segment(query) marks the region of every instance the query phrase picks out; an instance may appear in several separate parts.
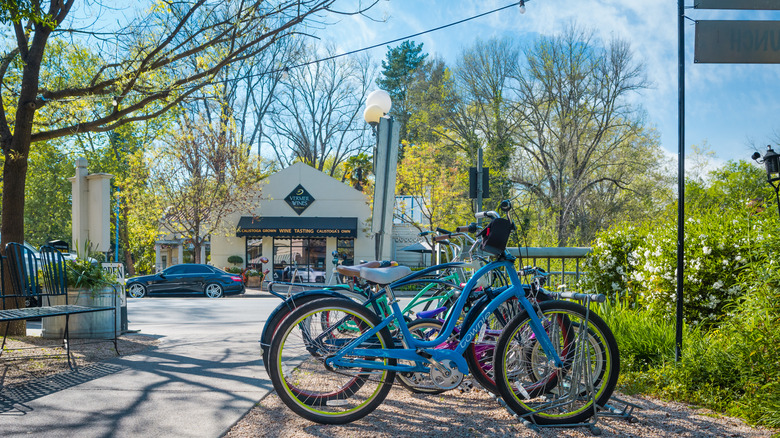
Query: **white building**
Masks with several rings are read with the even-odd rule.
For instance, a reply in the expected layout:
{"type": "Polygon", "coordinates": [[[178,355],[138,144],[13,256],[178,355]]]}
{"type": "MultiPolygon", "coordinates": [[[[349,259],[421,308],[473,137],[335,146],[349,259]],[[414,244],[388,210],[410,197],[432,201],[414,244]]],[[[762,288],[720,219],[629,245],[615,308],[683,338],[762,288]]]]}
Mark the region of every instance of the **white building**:
{"type": "MultiPolygon", "coordinates": [[[[210,264],[220,268],[232,266],[227,260],[231,255],[238,255],[245,261],[244,266],[260,270],[270,269],[279,280],[290,280],[291,274],[297,265],[299,282],[327,281],[334,266],[333,252],[337,251],[340,262],[350,265],[375,258],[375,240],[370,230],[371,210],[368,198],[361,192],[303,163],[297,163],[268,177],[265,182],[252,210],[227,217],[218,232],[212,234],[209,244],[202,248],[202,260],[207,260],[206,255],[210,254],[210,264]],[[259,262],[263,255],[270,260],[265,266],[259,262]]],[[[430,256],[400,250],[418,241],[418,230],[412,226],[394,221],[391,244],[384,248],[383,258],[414,266],[428,263],[430,256]]],[[[174,234],[156,242],[158,271],[174,264],[189,262],[188,245],[174,234]]],[[[420,204],[411,199],[396,200],[396,208],[403,207],[410,216],[421,223],[420,204]]]]}
{"type": "Polygon", "coordinates": [[[256,207],[248,214],[234,214],[226,219],[225,232],[211,235],[211,263],[217,267],[230,266],[227,260],[230,255],[241,255],[247,266],[258,269],[271,269],[279,279],[287,279],[296,265],[301,281],[321,281],[329,276],[334,266],[332,253],[336,250],[343,263],[352,264],[356,261],[374,259],[374,238],[370,236],[369,223],[371,212],[366,196],[359,191],[303,163],[297,163],[268,177],[257,200],[256,207]],[[260,266],[260,256],[268,257],[270,266],[260,266]]]}

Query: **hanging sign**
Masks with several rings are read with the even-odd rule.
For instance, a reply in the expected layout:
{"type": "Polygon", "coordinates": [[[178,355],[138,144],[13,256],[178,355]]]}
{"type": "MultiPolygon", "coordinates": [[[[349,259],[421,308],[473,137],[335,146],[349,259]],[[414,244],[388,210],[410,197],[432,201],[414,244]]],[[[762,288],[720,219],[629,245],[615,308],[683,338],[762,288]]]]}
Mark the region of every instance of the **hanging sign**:
{"type": "Polygon", "coordinates": [[[295,212],[299,215],[309,207],[315,200],[311,194],[309,194],[303,186],[299,184],[285,199],[285,200],[295,212]]]}
{"type": "Polygon", "coordinates": [[[694,9],[719,9],[742,10],[780,10],[780,0],[694,0],[694,9]]]}
{"type": "Polygon", "coordinates": [[[739,21],[731,20],[725,21],[713,20],[707,21],[697,21],[695,29],[695,45],[694,62],[699,63],[752,63],[773,64],[780,63],[780,21],[739,21]]]}

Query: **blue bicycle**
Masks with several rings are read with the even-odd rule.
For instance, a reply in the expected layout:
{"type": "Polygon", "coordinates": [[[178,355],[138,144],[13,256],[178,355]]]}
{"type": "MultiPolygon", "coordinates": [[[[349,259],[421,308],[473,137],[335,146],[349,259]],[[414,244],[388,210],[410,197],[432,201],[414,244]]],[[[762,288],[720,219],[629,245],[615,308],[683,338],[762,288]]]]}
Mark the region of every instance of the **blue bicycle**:
{"type": "MultiPolygon", "coordinates": [[[[499,393],[512,410],[540,424],[572,424],[588,418],[612,395],[619,372],[619,355],[614,338],[604,322],[585,307],[571,302],[555,300],[541,302],[528,300],[526,288],[514,267],[514,259],[505,250],[512,223],[495,212],[484,212],[477,215],[493,219],[474,242],[484,251],[495,256],[495,260],[480,268],[466,284],[443,324],[410,329],[393,292],[394,285],[413,280],[416,275],[401,267],[362,269],[361,276],[368,281],[383,286],[393,313],[383,319],[364,306],[345,298],[326,298],[310,302],[294,310],[279,326],[272,339],[269,354],[269,375],[280,398],[290,409],[305,418],[322,424],[343,424],[362,418],[380,405],[390,390],[397,373],[426,375],[429,382],[443,390],[457,388],[471,369],[464,355],[474,340],[484,336],[485,325],[502,305],[511,301],[520,310],[503,329],[495,348],[493,368],[499,393]],[[481,278],[497,270],[504,271],[511,284],[500,289],[475,317],[467,318],[468,326],[457,326],[465,305],[481,278]],[[400,332],[403,341],[400,347],[389,331],[391,326],[400,332]],[[459,334],[457,343],[451,342],[456,330],[459,334]]],[[[502,210],[508,211],[510,206],[502,204],[502,210]]]]}

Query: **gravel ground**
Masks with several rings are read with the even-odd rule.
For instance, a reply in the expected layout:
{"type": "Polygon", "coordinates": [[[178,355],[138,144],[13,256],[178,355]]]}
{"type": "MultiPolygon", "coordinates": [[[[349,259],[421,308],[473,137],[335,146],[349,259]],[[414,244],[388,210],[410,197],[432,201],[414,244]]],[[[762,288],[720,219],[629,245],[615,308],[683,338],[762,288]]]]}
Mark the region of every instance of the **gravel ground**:
{"type": "MultiPolygon", "coordinates": [[[[593,437],[591,432],[587,427],[569,428],[546,428],[536,432],[519,423],[489,395],[485,391],[475,390],[464,393],[453,391],[436,396],[412,394],[401,387],[392,390],[384,403],[372,413],[360,420],[347,425],[322,425],[310,422],[296,415],[284,405],[276,394],[272,393],[261,401],[224,436],[228,438],[251,437],[369,437],[373,438],[394,437],[510,437],[524,436],[547,437],[593,437]]],[[[598,425],[604,437],[772,437],[774,431],[762,428],[751,428],[738,419],[723,416],[708,410],[693,408],[680,403],[662,401],[650,398],[617,395],[622,399],[640,406],[634,410],[635,423],[622,418],[599,418],[598,425]]]]}
{"type": "MultiPolygon", "coordinates": [[[[0,388],[9,388],[27,383],[34,380],[70,371],[61,339],[46,339],[39,336],[8,337],[0,362],[0,388]]],[[[112,340],[71,339],[71,352],[75,359],[77,366],[85,366],[116,357],[112,340]]],[[[154,347],[159,343],[158,337],[138,334],[129,334],[118,337],[118,349],[122,355],[130,355],[154,347]]]]}
{"type": "MultiPolygon", "coordinates": [[[[291,412],[273,392],[264,398],[226,433],[227,438],[252,437],[362,437],[380,438],[389,437],[476,437],[485,436],[588,437],[593,435],[587,427],[567,429],[541,429],[538,433],[520,424],[486,392],[478,389],[463,393],[456,390],[440,395],[427,395],[413,394],[403,388],[395,387],[380,407],[364,418],[348,425],[328,426],[310,422],[291,412]]],[[[751,428],[738,419],[723,416],[708,410],[691,407],[681,403],[663,401],[647,397],[618,395],[619,397],[640,407],[634,411],[635,423],[616,418],[600,418],[598,424],[604,437],[765,437],[780,436],[780,432],[762,428],[751,428]]],[[[68,371],[66,358],[39,358],[43,354],[63,353],[58,341],[34,337],[9,338],[0,367],[0,386],[8,388],[41,378],[68,371]],[[35,346],[35,350],[8,350],[12,348],[35,346]],[[23,360],[8,360],[12,355],[23,360]]],[[[72,340],[72,350],[80,367],[116,357],[111,341],[95,341],[72,340]]],[[[119,348],[123,355],[133,354],[157,346],[157,337],[136,334],[120,336],[119,348]]]]}

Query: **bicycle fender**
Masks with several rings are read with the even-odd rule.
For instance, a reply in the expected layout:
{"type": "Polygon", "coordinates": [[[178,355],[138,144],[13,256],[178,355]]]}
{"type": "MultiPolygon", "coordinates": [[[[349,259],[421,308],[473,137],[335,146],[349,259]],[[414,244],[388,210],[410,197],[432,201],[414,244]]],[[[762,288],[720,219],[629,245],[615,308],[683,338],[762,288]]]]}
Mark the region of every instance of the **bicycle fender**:
{"type": "MultiPolygon", "coordinates": [[[[293,310],[300,304],[296,304],[296,300],[304,303],[316,299],[320,298],[339,297],[344,298],[345,296],[336,291],[328,290],[317,290],[313,291],[304,291],[291,296],[280,303],[271,313],[268,317],[262,331],[260,340],[266,339],[266,336],[269,330],[275,329],[269,326],[268,322],[274,320],[276,315],[280,312],[288,312],[293,310]]],[[[269,347],[264,345],[262,347],[264,348],[269,347]]]]}

